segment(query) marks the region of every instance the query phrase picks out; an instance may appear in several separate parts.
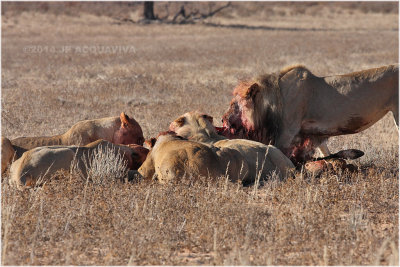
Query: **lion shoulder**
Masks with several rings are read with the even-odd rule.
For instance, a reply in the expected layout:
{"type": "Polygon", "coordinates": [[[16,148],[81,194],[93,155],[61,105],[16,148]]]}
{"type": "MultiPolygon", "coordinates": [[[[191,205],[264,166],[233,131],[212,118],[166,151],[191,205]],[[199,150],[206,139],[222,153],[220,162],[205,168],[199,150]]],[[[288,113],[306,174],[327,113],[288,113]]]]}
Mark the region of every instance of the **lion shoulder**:
{"type": "Polygon", "coordinates": [[[311,71],[308,70],[304,65],[300,64],[294,64],[287,66],[283,68],[279,71],[279,79],[280,79],[287,74],[292,71],[294,71],[300,73],[310,73],[311,75],[311,71]]]}

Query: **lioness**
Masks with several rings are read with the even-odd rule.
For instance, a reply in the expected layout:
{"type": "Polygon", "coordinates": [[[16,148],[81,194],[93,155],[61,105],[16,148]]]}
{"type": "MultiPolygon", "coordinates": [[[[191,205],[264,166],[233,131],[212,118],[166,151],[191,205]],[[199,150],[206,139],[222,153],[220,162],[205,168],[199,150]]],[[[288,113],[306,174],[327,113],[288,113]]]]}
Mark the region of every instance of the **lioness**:
{"type": "Polygon", "coordinates": [[[55,145],[86,145],[97,140],[102,139],[106,140],[115,144],[134,144],[143,145],[144,139],[142,129],[135,119],[130,117],[122,112],[119,117],[112,117],[90,120],[80,121],[74,125],[64,134],[54,136],[34,137],[22,137],[11,140],[12,145],[17,152],[17,159],[27,150],[37,147],[55,145]]]}
{"type": "Polygon", "coordinates": [[[15,152],[11,143],[10,140],[4,137],[1,137],[1,173],[4,173],[9,163],[10,165],[14,156],[15,152]]]}
{"type": "Polygon", "coordinates": [[[216,178],[224,176],[226,173],[231,181],[241,181],[243,176],[249,171],[246,163],[237,151],[226,148],[218,148],[198,142],[190,141],[178,136],[173,133],[169,132],[159,135],[154,145],[150,151],[146,159],[138,171],[144,179],[156,179],[161,183],[165,183],[173,180],[178,181],[186,175],[191,176],[201,176],[209,178],[216,178]]]}
{"type": "Polygon", "coordinates": [[[10,168],[10,178],[9,183],[20,189],[31,187],[35,185],[40,176],[44,180],[49,179],[53,174],[59,170],[70,170],[71,164],[74,160],[75,161],[80,172],[85,175],[86,173],[86,169],[85,160],[90,159],[96,150],[101,149],[111,148],[109,151],[116,154],[120,154],[127,163],[127,168],[132,169],[138,168],[142,163],[148,151],[142,147],[132,147],[124,145],[116,145],[105,140],[98,140],[81,147],[77,146],[48,146],[38,147],[27,151],[17,160],[13,162],[10,168]]]}
{"type": "Polygon", "coordinates": [[[169,129],[178,135],[191,140],[211,144],[218,148],[229,148],[239,152],[242,158],[248,165],[249,172],[242,181],[245,183],[252,183],[260,173],[260,177],[265,178],[275,172],[279,177],[281,179],[285,178],[288,171],[294,169],[293,163],[278,149],[271,145],[267,145],[254,141],[242,139],[238,139],[230,140],[225,137],[218,134],[213,123],[213,117],[196,111],[192,111],[184,114],[171,123],[169,129]]]}
{"type": "Polygon", "coordinates": [[[298,65],[282,69],[280,73],[263,75],[250,82],[241,82],[234,90],[234,97],[231,102],[230,107],[223,117],[224,128],[220,133],[233,138],[247,138],[267,144],[274,144],[296,163],[301,163],[311,158],[315,147],[319,147],[323,157],[330,154],[325,142],[330,136],[357,133],[366,129],[375,123],[389,111],[393,113],[397,127],[398,125],[398,109],[399,69],[397,65],[392,65],[341,75],[322,77],[315,76],[303,66],[298,65]]]}

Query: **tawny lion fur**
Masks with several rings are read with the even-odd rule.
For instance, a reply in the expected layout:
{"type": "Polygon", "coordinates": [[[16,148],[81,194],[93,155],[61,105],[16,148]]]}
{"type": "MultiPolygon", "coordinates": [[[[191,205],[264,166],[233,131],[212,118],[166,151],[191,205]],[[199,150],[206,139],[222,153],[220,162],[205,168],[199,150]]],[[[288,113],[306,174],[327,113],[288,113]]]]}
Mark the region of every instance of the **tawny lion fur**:
{"type": "Polygon", "coordinates": [[[142,130],[140,126],[133,118],[129,118],[125,113],[121,113],[120,116],[110,117],[98,119],[79,121],[63,134],[54,136],[34,137],[22,137],[11,140],[11,142],[17,152],[17,159],[27,150],[42,146],[61,145],[78,145],[83,146],[95,141],[101,139],[117,144],[137,144],[142,145],[144,140],[142,130]]]}
{"type": "Polygon", "coordinates": [[[383,117],[389,110],[393,113],[397,128],[399,123],[398,110],[399,70],[398,65],[390,65],[347,74],[322,77],[314,76],[305,66],[297,65],[284,68],[280,73],[263,75],[251,82],[241,83],[234,91],[234,96],[230,108],[223,117],[224,125],[229,128],[228,134],[238,134],[246,128],[245,137],[254,140],[267,144],[272,143],[289,156],[293,147],[300,144],[307,138],[311,141],[313,147],[319,147],[323,157],[330,153],[324,142],[331,136],[357,133],[366,129],[383,117]]]}
{"type": "Polygon", "coordinates": [[[179,181],[186,176],[191,176],[196,177],[200,176],[213,179],[228,175],[229,180],[234,181],[241,181],[243,175],[248,172],[248,168],[246,162],[242,160],[241,154],[234,150],[227,148],[217,148],[203,143],[186,140],[171,134],[158,136],[156,143],[150,151],[145,161],[137,171],[146,179],[155,179],[162,183],[173,181],[179,181]]]}
{"type": "Polygon", "coordinates": [[[210,116],[196,111],[186,113],[171,123],[170,130],[175,132],[179,136],[195,141],[211,144],[219,149],[228,148],[239,152],[243,161],[245,161],[248,167],[248,173],[242,177],[244,183],[253,183],[258,175],[263,179],[271,175],[275,172],[281,180],[287,176],[287,172],[294,169],[293,163],[278,149],[271,145],[267,145],[254,141],[242,139],[235,139],[229,140],[217,133],[213,124],[213,118],[210,116]]]}
{"type": "Polygon", "coordinates": [[[5,173],[4,172],[7,168],[8,165],[11,164],[12,161],[15,153],[15,151],[9,139],[4,137],[1,137],[1,173],[5,173]]]}
{"type": "MultiPolygon", "coordinates": [[[[79,171],[84,175],[86,175],[86,166],[84,161],[90,159],[92,156],[94,151],[101,149],[110,148],[113,153],[121,155],[127,163],[127,168],[132,168],[135,164],[133,157],[136,153],[136,149],[125,145],[116,145],[105,140],[98,140],[83,146],[48,146],[38,147],[27,151],[17,160],[13,162],[10,168],[10,178],[9,183],[19,189],[29,188],[34,186],[40,177],[45,181],[52,177],[58,170],[65,170],[69,171],[73,161],[76,162],[79,171]]],[[[140,155],[136,155],[135,160],[140,160],[140,155]]]]}

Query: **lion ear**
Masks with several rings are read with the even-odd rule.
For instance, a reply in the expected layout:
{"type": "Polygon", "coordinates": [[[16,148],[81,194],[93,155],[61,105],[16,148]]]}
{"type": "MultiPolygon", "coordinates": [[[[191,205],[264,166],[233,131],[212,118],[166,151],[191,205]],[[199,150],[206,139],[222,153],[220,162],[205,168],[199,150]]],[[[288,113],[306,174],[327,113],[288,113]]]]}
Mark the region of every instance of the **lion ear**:
{"type": "Polygon", "coordinates": [[[248,98],[251,98],[255,96],[258,92],[260,89],[260,87],[258,83],[254,83],[248,87],[245,95],[247,99],[248,98]]]}
{"type": "Polygon", "coordinates": [[[123,111],[120,115],[121,125],[122,128],[127,127],[129,124],[129,118],[123,111]]]}
{"type": "Polygon", "coordinates": [[[145,140],[145,144],[150,148],[153,148],[157,140],[156,138],[151,138],[147,140],[145,140]]]}
{"type": "Polygon", "coordinates": [[[185,124],[186,120],[184,116],[182,116],[178,118],[173,122],[179,127],[181,127],[185,124]]]}
{"type": "Polygon", "coordinates": [[[211,122],[212,125],[213,121],[213,117],[205,114],[201,116],[203,117],[203,118],[211,122]]]}

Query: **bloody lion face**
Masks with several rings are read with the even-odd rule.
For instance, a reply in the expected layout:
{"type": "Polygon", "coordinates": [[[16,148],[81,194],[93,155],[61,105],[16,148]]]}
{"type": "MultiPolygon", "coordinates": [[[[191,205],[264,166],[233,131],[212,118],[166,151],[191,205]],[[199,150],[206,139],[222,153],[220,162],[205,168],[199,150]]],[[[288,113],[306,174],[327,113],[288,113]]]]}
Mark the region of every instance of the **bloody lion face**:
{"type": "Polygon", "coordinates": [[[224,130],[222,134],[229,138],[246,138],[252,132],[254,132],[255,128],[254,121],[255,97],[259,90],[259,87],[257,83],[252,83],[242,82],[235,88],[234,93],[234,97],[231,102],[228,110],[223,116],[223,126],[224,130]]]}
{"type": "Polygon", "coordinates": [[[117,144],[134,144],[143,145],[144,141],[143,133],[141,128],[137,121],[133,118],[128,117],[125,113],[121,113],[120,117],[121,123],[121,125],[119,129],[114,133],[113,142],[117,144]]]}
{"type": "MultiPolygon", "coordinates": [[[[222,118],[223,128],[217,128],[218,133],[230,139],[239,138],[254,140],[268,145],[270,144],[274,145],[280,133],[280,115],[273,106],[275,99],[268,99],[265,103],[261,86],[257,83],[250,83],[242,82],[234,90],[234,96],[231,101],[230,106],[222,118]],[[269,102],[269,104],[264,104],[269,102]]],[[[279,148],[294,162],[303,162],[311,157],[314,151],[314,142],[304,137],[299,137],[289,147],[279,148]]]]}
{"type": "Polygon", "coordinates": [[[244,130],[244,126],[242,120],[242,110],[239,106],[238,102],[234,101],[232,101],[230,106],[226,113],[223,116],[222,123],[223,121],[223,128],[225,128],[228,134],[232,135],[233,137],[242,135],[244,130]]]}
{"type": "Polygon", "coordinates": [[[148,149],[136,144],[129,144],[128,146],[134,150],[131,155],[131,159],[130,160],[131,164],[130,169],[137,170],[143,163],[146,159],[147,155],[149,152],[149,150],[148,149]]]}

